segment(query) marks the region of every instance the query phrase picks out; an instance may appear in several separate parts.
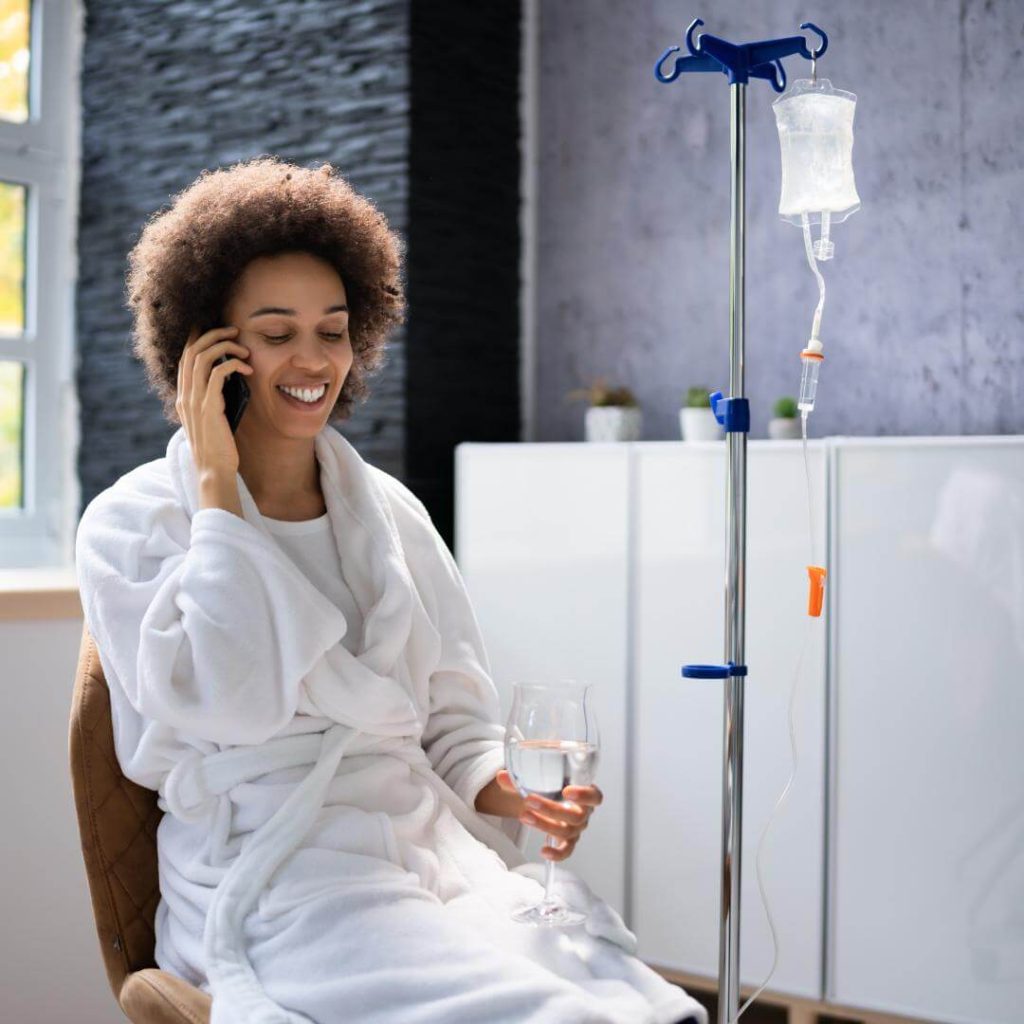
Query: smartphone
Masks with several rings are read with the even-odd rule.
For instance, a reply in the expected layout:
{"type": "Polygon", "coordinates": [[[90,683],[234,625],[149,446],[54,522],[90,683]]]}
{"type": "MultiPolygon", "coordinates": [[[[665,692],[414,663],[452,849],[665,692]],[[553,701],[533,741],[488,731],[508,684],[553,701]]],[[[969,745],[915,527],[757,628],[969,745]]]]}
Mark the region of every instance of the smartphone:
{"type": "MultiPolygon", "coordinates": [[[[222,388],[225,404],[225,414],[230,426],[231,432],[235,432],[250,398],[250,390],[244,376],[239,371],[233,371],[225,380],[222,388]]],[[[225,355],[216,360],[214,366],[235,357],[233,355],[225,355]]],[[[200,334],[207,333],[201,330],[200,334]]]]}

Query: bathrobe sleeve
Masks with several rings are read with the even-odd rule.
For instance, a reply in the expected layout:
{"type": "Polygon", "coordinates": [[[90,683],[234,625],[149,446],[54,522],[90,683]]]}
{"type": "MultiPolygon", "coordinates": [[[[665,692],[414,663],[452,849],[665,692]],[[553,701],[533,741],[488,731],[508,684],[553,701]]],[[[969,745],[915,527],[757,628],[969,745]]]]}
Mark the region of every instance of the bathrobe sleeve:
{"type": "Polygon", "coordinates": [[[429,714],[421,741],[436,773],[472,808],[479,792],[504,765],[504,727],[498,693],[493,682],[483,640],[461,573],[445,542],[435,528],[425,507],[401,482],[389,477],[393,509],[398,523],[409,568],[429,614],[440,636],[440,657],[429,678],[429,714]]]}
{"type": "Polygon", "coordinates": [[[441,657],[430,678],[430,713],[422,738],[423,746],[437,773],[472,808],[479,791],[490,782],[504,765],[505,728],[501,720],[500,701],[492,679],[482,637],[459,570],[442,539],[438,536],[438,562],[434,571],[437,617],[435,624],[441,636],[441,657]]]}
{"type": "Polygon", "coordinates": [[[96,642],[109,687],[119,686],[138,714],[214,743],[259,744],[274,735],[295,715],[301,679],[345,631],[345,618],[279,549],[249,522],[223,509],[200,509],[190,520],[178,500],[167,473],[157,460],[127,474],[88,504],[77,529],[75,558],[85,621],[96,642]]]}

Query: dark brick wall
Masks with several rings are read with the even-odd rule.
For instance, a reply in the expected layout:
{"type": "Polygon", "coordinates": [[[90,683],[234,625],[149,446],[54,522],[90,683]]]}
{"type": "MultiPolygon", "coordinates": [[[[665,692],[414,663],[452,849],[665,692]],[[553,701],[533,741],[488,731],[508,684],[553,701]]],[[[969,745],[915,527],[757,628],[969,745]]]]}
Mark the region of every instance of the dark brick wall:
{"type": "MultiPolygon", "coordinates": [[[[158,399],[147,390],[142,369],[130,353],[130,316],[124,305],[123,282],[127,255],[148,216],[207,167],[223,166],[267,152],[308,167],[329,160],[362,192],[377,202],[393,226],[404,235],[408,224],[409,14],[408,0],[364,0],[358,3],[305,2],[301,0],[183,0],[159,4],[88,0],[82,86],[82,165],[77,316],[82,440],[79,461],[83,505],[128,469],[162,455],[174,427],[163,419],[158,399]]],[[[366,458],[390,472],[403,475],[404,329],[392,342],[388,366],[376,377],[374,395],[340,428],[366,458]]]]}
{"type": "Polygon", "coordinates": [[[520,169],[518,101],[521,4],[518,0],[493,0],[487,3],[446,2],[413,4],[411,22],[411,88],[409,290],[412,314],[409,320],[406,377],[406,471],[410,485],[428,506],[441,533],[452,543],[454,447],[460,441],[518,441],[520,437],[519,372],[519,187],[520,169]]]}
{"type": "Polygon", "coordinates": [[[407,481],[426,502],[444,536],[451,543],[452,447],[458,439],[518,439],[517,337],[519,0],[490,3],[412,3],[408,0],[177,0],[155,4],[87,0],[82,85],[82,162],[77,299],[82,505],[131,467],[162,455],[172,431],[130,351],[130,317],[123,300],[126,257],[148,216],[207,167],[223,166],[267,152],[308,167],[327,159],[379,206],[408,243],[409,321],[392,341],[388,364],[375,379],[373,396],[340,428],[366,459],[407,481]]]}

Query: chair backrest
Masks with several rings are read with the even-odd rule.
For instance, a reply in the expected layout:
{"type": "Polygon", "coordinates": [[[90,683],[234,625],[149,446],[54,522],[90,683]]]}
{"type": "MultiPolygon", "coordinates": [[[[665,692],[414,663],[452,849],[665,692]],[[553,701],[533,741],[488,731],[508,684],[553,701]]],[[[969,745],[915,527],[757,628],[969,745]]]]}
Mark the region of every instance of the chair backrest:
{"type": "Polygon", "coordinates": [[[109,693],[95,643],[84,625],[70,715],[69,748],[72,779],[82,847],[97,930],[109,982],[117,999],[128,974],[154,965],[154,919],[159,896],[156,843],[156,832],[162,813],[157,804],[157,792],[136,785],[123,776],[114,749],[109,693]]]}

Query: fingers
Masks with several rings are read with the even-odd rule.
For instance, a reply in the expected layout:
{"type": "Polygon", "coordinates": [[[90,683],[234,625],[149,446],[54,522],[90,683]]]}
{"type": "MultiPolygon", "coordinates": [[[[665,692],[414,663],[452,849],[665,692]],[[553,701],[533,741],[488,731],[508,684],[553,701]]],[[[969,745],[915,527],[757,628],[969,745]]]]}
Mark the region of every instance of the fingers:
{"type": "Polygon", "coordinates": [[[589,823],[589,815],[580,808],[572,809],[567,807],[566,812],[556,817],[541,813],[537,811],[526,809],[521,813],[519,821],[543,831],[547,834],[558,838],[576,840],[589,823]],[[572,814],[571,819],[566,816],[572,814]]]}
{"type": "Polygon", "coordinates": [[[185,430],[196,466],[202,468],[218,466],[237,470],[237,449],[225,415],[224,380],[235,371],[249,377],[255,370],[245,359],[250,353],[249,349],[237,341],[238,327],[227,326],[200,333],[196,327],[191,330],[178,362],[178,391],[175,401],[176,413],[185,430]]]}
{"type": "Polygon", "coordinates": [[[220,327],[214,328],[200,335],[195,327],[191,332],[185,346],[190,346],[196,352],[203,351],[221,340],[235,336],[240,328],[234,325],[227,325],[220,327]]]}
{"type": "Polygon", "coordinates": [[[551,861],[561,861],[570,856],[587,825],[594,808],[600,805],[604,799],[602,791],[595,785],[587,786],[568,786],[562,791],[566,799],[562,801],[551,800],[537,794],[532,794],[525,799],[523,811],[519,820],[525,824],[537,828],[558,841],[554,846],[545,844],[541,849],[541,854],[551,861]]]}
{"type": "Polygon", "coordinates": [[[251,350],[231,338],[238,328],[230,327],[214,330],[196,339],[194,330],[186,344],[179,365],[179,389],[178,400],[194,408],[204,406],[215,369],[220,379],[237,370],[243,370],[247,375],[252,373],[251,365],[239,358],[230,359],[215,368],[213,364],[223,356],[233,353],[238,357],[247,357],[251,350]]]}
{"type": "Polygon", "coordinates": [[[571,801],[557,802],[539,798],[543,803],[535,802],[535,798],[532,794],[525,802],[524,811],[532,814],[540,820],[549,820],[562,821],[574,824],[584,824],[589,817],[591,810],[571,801]]]}
{"type": "Polygon", "coordinates": [[[525,801],[527,807],[558,818],[566,818],[570,820],[581,821],[588,817],[595,807],[603,801],[603,794],[595,787],[566,787],[563,792],[568,799],[561,801],[551,800],[537,794],[531,794],[525,801]]]}
{"type": "MultiPolygon", "coordinates": [[[[232,373],[236,371],[242,371],[248,375],[254,372],[253,367],[242,359],[238,358],[231,358],[223,362],[213,366],[210,372],[210,380],[211,384],[219,378],[225,378],[232,373]]],[[[215,389],[211,387],[207,392],[206,399],[209,400],[211,396],[215,393],[215,389]]]]}
{"type": "MultiPolygon", "coordinates": [[[[197,328],[192,329],[184,346],[178,365],[179,375],[178,381],[182,393],[187,393],[194,366],[200,354],[208,351],[223,341],[230,341],[237,335],[238,329],[235,325],[221,328],[217,328],[200,335],[197,328]]],[[[217,358],[215,354],[209,358],[217,358]]]]}
{"type": "Polygon", "coordinates": [[[593,808],[601,805],[604,799],[603,793],[596,784],[588,786],[567,786],[563,791],[563,795],[568,799],[580,804],[593,808]]]}
{"type": "Polygon", "coordinates": [[[191,371],[190,366],[194,343],[198,335],[198,329],[193,327],[186,342],[178,362],[178,373],[176,403],[176,409],[183,424],[184,420],[183,411],[188,398],[191,379],[191,371]]]}
{"type": "Polygon", "coordinates": [[[249,355],[249,349],[229,336],[216,339],[201,348],[197,345],[193,358],[193,374],[199,373],[201,379],[208,379],[210,367],[222,356],[232,353],[245,356],[249,355]]]}
{"type": "Polygon", "coordinates": [[[196,330],[194,327],[189,335],[178,361],[177,370],[177,396],[180,398],[183,392],[183,370],[186,361],[185,356],[186,352],[196,337],[196,330]]]}
{"type": "Polygon", "coordinates": [[[520,821],[524,824],[537,829],[557,839],[577,841],[585,826],[571,825],[550,820],[539,819],[527,813],[520,817],[520,821]]]}
{"type": "Polygon", "coordinates": [[[546,843],[541,847],[540,852],[543,857],[554,862],[559,862],[564,860],[570,856],[573,852],[578,839],[572,839],[570,840],[562,840],[553,846],[546,843]]]}

